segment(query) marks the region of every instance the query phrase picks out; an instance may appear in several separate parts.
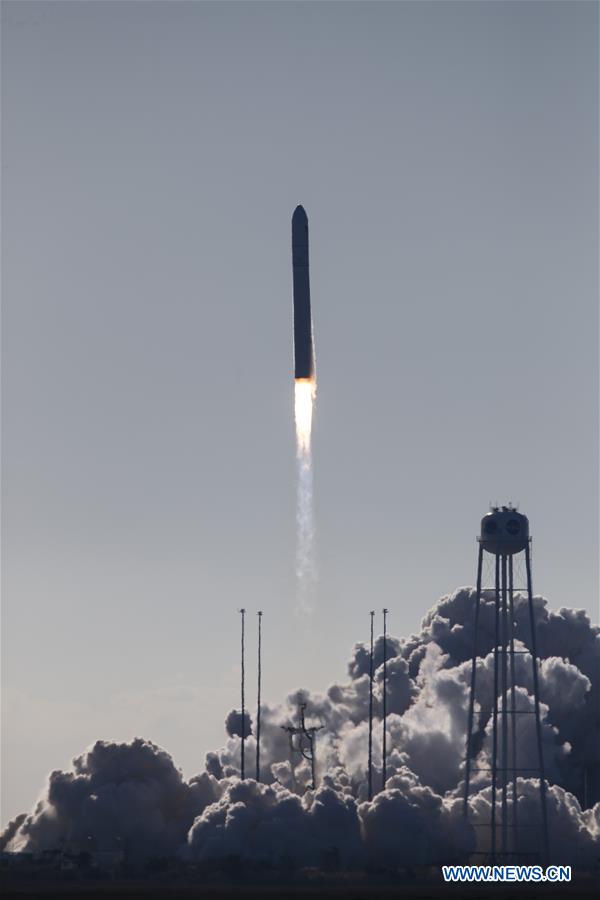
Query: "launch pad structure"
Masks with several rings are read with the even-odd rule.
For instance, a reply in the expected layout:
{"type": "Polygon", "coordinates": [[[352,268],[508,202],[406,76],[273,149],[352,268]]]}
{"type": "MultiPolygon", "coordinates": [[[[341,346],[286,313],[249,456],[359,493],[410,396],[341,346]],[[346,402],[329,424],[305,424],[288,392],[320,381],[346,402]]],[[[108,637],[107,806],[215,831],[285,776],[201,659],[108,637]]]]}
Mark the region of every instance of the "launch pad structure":
{"type": "MultiPolygon", "coordinates": [[[[548,832],[545,777],[540,709],[538,668],[531,568],[531,542],[528,519],[510,504],[502,507],[494,506],[481,522],[478,557],[466,749],[464,798],[464,817],[469,818],[469,794],[473,772],[482,771],[491,772],[491,795],[489,828],[490,846],[484,853],[493,864],[531,854],[520,850],[519,831],[524,828],[535,829],[540,837],[539,855],[544,865],[548,862],[548,832]],[[479,721],[474,731],[478,653],[482,639],[481,610],[483,596],[494,598],[493,650],[493,697],[490,766],[476,766],[484,733],[479,721]],[[518,776],[538,779],[540,819],[535,825],[519,823],[518,776]],[[518,708],[514,657],[519,654],[530,655],[532,664],[533,708],[518,708]],[[527,598],[531,650],[515,649],[515,593],[525,594],[527,598]],[[519,756],[519,716],[534,718],[536,759],[522,762],[519,756]],[[488,588],[482,584],[485,552],[494,558],[494,585],[488,588]],[[526,586],[514,585],[515,558],[522,555],[525,562],[526,586]],[[511,799],[510,816],[508,802],[509,784],[511,799]]],[[[487,828],[489,823],[476,823],[487,828]]]]}
{"type": "Polygon", "coordinates": [[[311,771],[311,784],[308,789],[316,790],[316,735],[325,725],[307,727],[305,719],[306,702],[300,702],[298,708],[299,726],[287,725],[282,725],[281,728],[288,733],[290,750],[290,762],[293,780],[295,771],[294,756],[299,755],[310,763],[311,771]],[[297,739],[295,744],[293,738],[297,739]]]}

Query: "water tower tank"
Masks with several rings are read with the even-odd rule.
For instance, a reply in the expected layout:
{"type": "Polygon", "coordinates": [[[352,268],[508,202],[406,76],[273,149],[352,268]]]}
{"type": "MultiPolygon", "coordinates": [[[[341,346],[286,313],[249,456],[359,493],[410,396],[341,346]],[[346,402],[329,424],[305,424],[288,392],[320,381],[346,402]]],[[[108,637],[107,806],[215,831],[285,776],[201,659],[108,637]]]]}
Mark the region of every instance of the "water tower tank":
{"type": "Polygon", "coordinates": [[[510,506],[493,507],[490,512],[482,519],[481,526],[480,542],[484,550],[495,555],[513,555],[524,550],[529,539],[529,523],[527,517],[510,506]]]}

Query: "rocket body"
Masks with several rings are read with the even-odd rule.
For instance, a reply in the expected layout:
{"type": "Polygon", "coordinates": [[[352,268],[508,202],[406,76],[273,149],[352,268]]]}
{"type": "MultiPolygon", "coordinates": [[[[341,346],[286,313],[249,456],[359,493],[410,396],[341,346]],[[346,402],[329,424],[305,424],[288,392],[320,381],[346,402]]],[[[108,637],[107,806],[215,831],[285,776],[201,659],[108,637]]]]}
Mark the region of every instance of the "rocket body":
{"type": "Polygon", "coordinates": [[[302,206],[298,206],[293,213],[292,222],[293,299],[294,303],[294,353],[295,379],[304,379],[313,380],[315,374],[309,277],[309,252],[308,221],[306,213],[302,206]]]}

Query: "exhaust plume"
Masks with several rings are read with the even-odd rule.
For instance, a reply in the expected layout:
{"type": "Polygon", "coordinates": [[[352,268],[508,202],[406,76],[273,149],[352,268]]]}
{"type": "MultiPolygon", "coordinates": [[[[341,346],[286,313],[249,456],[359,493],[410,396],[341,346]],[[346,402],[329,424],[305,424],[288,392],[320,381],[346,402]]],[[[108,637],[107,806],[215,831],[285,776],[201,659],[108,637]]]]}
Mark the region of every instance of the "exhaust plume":
{"type": "Polygon", "coordinates": [[[311,437],[314,406],[316,398],[316,378],[295,380],[295,410],[297,473],[297,502],[296,513],[297,535],[296,560],[297,594],[297,609],[303,613],[310,613],[313,607],[316,582],[316,564],[314,548],[313,478],[311,437]]]}

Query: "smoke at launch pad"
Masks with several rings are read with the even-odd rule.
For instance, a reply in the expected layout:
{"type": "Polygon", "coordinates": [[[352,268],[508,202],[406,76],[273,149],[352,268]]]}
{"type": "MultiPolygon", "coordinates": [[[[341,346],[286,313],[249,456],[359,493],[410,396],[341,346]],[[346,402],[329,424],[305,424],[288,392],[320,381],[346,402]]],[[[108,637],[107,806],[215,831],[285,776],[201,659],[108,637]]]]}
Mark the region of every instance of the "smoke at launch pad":
{"type": "MultiPolygon", "coordinates": [[[[300,865],[317,865],[335,846],[340,864],[353,868],[369,862],[394,867],[468,860],[477,846],[484,848],[490,808],[490,776],[485,767],[491,751],[491,712],[493,689],[493,629],[480,649],[477,705],[481,724],[480,770],[470,801],[472,823],[465,821],[462,809],[465,737],[475,589],[464,587],[440,599],[424,618],[420,632],[401,639],[389,634],[386,642],[388,763],[386,786],[368,800],[367,783],[370,651],[367,643],[355,644],[345,678],[319,692],[295,691],[279,704],[262,703],[260,784],[253,778],[240,779],[240,715],[227,715],[228,737],[221,748],[206,755],[204,771],[186,781],[167,751],[140,737],[127,744],[100,740],[73,761],[72,770],[52,772],[36,808],[10,822],[0,841],[1,850],[36,853],[52,850],[122,852],[125,846],[132,861],[175,855],[194,862],[237,857],[277,865],[290,858],[300,865]],[[291,770],[288,737],[281,725],[295,719],[298,701],[307,702],[310,715],[325,725],[317,737],[317,788],[312,790],[310,765],[305,761],[291,770]]],[[[540,595],[535,600],[543,726],[544,755],[547,762],[550,856],[553,864],[571,864],[584,870],[593,868],[600,852],[599,752],[596,715],[600,693],[600,631],[582,610],[550,610],[540,595]]],[[[521,652],[517,672],[518,695],[524,708],[533,701],[525,597],[516,595],[517,638],[521,652]]],[[[522,853],[534,847],[539,810],[535,777],[519,778],[519,816],[524,825],[522,853]]],[[[383,636],[374,643],[375,685],[374,758],[381,759],[383,636]]],[[[521,738],[523,760],[534,751],[535,733],[525,728],[521,738]]],[[[248,753],[255,751],[255,730],[249,716],[244,728],[248,753]]],[[[494,598],[484,599],[481,618],[488,626],[494,615],[494,598]]]]}

